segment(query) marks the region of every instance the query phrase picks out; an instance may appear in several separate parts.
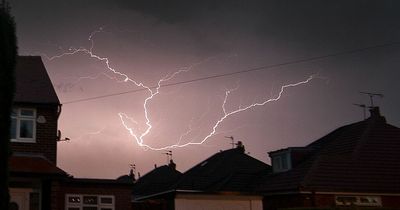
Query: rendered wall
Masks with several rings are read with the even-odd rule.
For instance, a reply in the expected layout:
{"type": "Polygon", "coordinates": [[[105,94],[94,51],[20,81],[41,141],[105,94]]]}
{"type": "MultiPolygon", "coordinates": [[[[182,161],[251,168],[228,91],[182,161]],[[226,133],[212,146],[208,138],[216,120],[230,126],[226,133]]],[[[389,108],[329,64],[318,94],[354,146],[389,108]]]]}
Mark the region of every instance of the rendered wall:
{"type": "Polygon", "coordinates": [[[262,210],[262,198],[254,196],[234,196],[214,195],[210,195],[206,196],[202,195],[189,195],[181,196],[177,195],[175,199],[175,210],[188,210],[186,209],[195,210],[220,210],[224,209],[229,210],[262,210]]]}

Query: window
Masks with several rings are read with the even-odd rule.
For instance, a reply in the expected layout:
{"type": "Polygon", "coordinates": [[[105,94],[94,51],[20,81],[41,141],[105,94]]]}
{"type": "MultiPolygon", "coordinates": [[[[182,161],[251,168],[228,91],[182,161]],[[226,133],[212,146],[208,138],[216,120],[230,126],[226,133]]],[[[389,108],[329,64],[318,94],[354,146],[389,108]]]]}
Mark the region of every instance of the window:
{"type": "Polygon", "coordinates": [[[68,202],[71,203],[80,203],[81,201],[81,200],[80,196],[69,196],[68,198],[68,202]]]}
{"type": "Polygon", "coordinates": [[[274,170],[275,171],[282,168],[281,159],[281,157],[279,156],[275,157],[272,158],[272,163],[274,170]]]}
{"type": "Polygon", "coordinates": [[[83,203],[85,204],[92,205],[96,205],[98,202],[97,196],[83,196],[83,203]]]}
{"type": "Polygon", "coordinates": [[[75,195],[67,194],[66,197],[66,209],[69,210],[114,210],[115,202],[114,196],[108,195],[75,195]]]}
{"type": "Polygon", "coordinates": [[[112,204],[113,202],[113,201],[112,197],[101,197],[100,199],[100,203],[105,204],[112,204]]]}
{"type": "Polygon", "coordinates": [[[290,163],[290,159],[288,158],[289,154],[287,153],[281,153],[283,154],[279,154],[272,156],[272,163],[273,171],[276,172],[281,172],[289,170],[291,168],[290,163]]]}
{"type": "Polygon", "coordinates": [[[36,136],[36,111],[35,109],[25,108],[14,108],[12,109],[11,118],[11,128],[10,126],[11,141],[16,142],[35,142],[36,136]]]}
{"type": "Polygon", "coordinates": [[[348,206],[352,205],[361,206],[381,206],[381,200],[380,196],[349,196],[345,195],[347,196],[336,196],[336,200],[335,198],[336,205],[343,206],[348,206]]]}

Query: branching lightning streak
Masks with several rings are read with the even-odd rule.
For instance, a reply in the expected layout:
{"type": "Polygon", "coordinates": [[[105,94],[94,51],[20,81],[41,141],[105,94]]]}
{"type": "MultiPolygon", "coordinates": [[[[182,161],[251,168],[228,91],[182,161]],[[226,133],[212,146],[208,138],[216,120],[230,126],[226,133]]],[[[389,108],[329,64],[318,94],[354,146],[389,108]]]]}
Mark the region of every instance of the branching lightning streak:
{"type": "MultiPolygon", "coordinates": [[[[149,117],[148,108],[147,106],[149,101],[159,94],[159,90],[163,82],[173,79],[175,76],[183,72],[187,72],[191,70],[192,69],[194,65],[191,66],[177,71],[169,75],[167,75],[163,78],[158,81],[155,91],[151,90],[150,88],[143,85],[140,87],[144,87],[147,88],[150,93],[150,96],[145,99],[144,102],[143,106],[145,114],[146,122],[147,127],[145,131],[138,136],[138,135],[133,132],[133,129],[129,128],[126,124],[124,120],[124,118],[130,118],[125,114],[120,112],[118,114],[120,118],[123,125],[135,139],[139,146],[144,147],[148,149],[155,150],[163,150],[161,149],[154,148],[148,145],[144,144],[144,139],[143,139],[150,131],[152,127],[149,117]]],[[[129,79],[130,80],[128,76],[127,79],[129,79]]]]}
{"type": "Polygon", "coordinates": [[[181,135],[178,143],[163,147],[156,148],[144,143],[144,137],[150,133],[152,126],[149,115],[148,105],[151,100],[160,93],[160,89],[163,83],[172,79],[179,74],[190,71],[194,67],[208,60],[209,58],[204,61],[196,63],[188,67],[179,70],[170,74],[168,74],[159,80],[156,87],[145,86],[142,82],[138,82],[130,78],[128,75],[114,69],[111,65],[108,57],[103,57],[94,53],[94,42],[93,37],[98,33],[103,32],[102,28],[99,29],[91,33],[88,39],[91,44],[89,49],[83,47],[77,48],[70,48],[69,51],[61,54],[50,57],[46,55],[45,56],[49,61],[78,53],[83,53],[89,55],[90,57],[98,60],[104,62],[107,69],[116,75],[122,77],[122,80],[118,80],[121,82],[130,82],[139,87],[146,89],[150,94],[144,101],[143,105],[146,129],[142,132],[136,132],[129,126],[127,124],[125,120],[127,119],[132,122],[138,124],[135,120],[124,113],[120,112],[118,115],[124,128],[128,131],[131,136],[134,137],[138,145],[146,149],[155,150],[162,150],[185,147],[191,145],[201,145],[213,136],[217,134],[217,130],[220,126],[222,122],[231,116],[251,109],[258,106],[263,106],[269,103],[274,102],[279,100],[286,89],[288,88],[306,84],[316,77],[313,75],[302,81],[281,86],[280,90],[277,96],[265,100],[261,102],[253,103],[243,107],[242,106],[232,111],[226,111],[226,105],[228,98],[232,91],[236,90],[238,88],[227,90],[225,92],[225,96],[223,100],[222,107],[223,116],[218,119],[214,124],[210,132],[199,142],[189,142],[184,144],[180,144],[183,138],[189,134],[192,129],[190,124],[188,131],[181,135]]]}
{"type": "Polygon", "coordinates": [[[150,121],[148,109],[148,102],[152,100],[155,96],[159,94],[159,90],[162,83],[168,81],[172,79],[176,76],[181,73],[190,71],[194,67],[203,63],[209,60],[211,58],[208,58],[203,61],[196,63],[172,73],[165,76],[158,81],[155,90],[145,85],[141,82],[138,82],[130,78],[128,75],[116,70],[110,65],[110,61],[108,57],[102,57],[98,55],[93,52],[94,46],[94,42],[93,37],[98,33],[102,32],[104,28],[100,28],[100,29],[92,32],[88,38],[91,44],[89,49],[83,47],[77,48],[69,48],[69,52],[64,53],[50,57],[46,55],[43,55],[50,61],[61,58],[65,56],[74,55],[78,53],[83,53],[88,55],[92,58],[96,59],[105,63],[107,69],[113,73],[123,78],[122,82],[131,82],[138,87],[142,88],[147,89],[150,94],[144,101],[143,106],[144,114],[146,121],[145,123],[147,127],[144,132],[139,135],[135,134],[133,130],[126,125],[124,118],[128,119],[132,122],[137,123],[135,120],[124,113],[118,113],[118,117],[119,116],[124,127],[129,131],[130,135],[134,137],[139,145],[146,148],[154,150],[163,150],[161,149],[153,148],[143,143],[144,142],[143,138],[149,133],[152,128],[152,125],[150,121]]]}
{"type": "MultiPolygon", "coordinates": [[[[82,81],[85,80],[89,79],[91,80],[95,80],[103,76],[111,80],[115,80],[117,83],[121,83],[124,82],[117,79],[117,77],[114,77],[110,76],[104,72],[102,72],[97,74],[90,76],[92,75],[86,76],[82,76],[75,79],[74,81],[66,83],[61,83],[63,84],[57,85],[58,90],[59,89],[63,89],[64,91],[65,92],[70,90],[73,88],[82,81]]],[[[65,79],[72,78],[70,77],[66,77],[65,79]]]]}
{"type": "Polygon", "coordinates": [[[177,143],[178,145],[181,144],[182,140],[193,131],[192,124],[194,120],[194,118],[192,118],[190,122],[186,131],[187,132],[185,132],[182,134],[181,135],[179,138],[178,142],[177,143]]]}
{"type": "MultiPolygon", "coordinates": [[[[228,112],[225,107],[229,96],[234,89],[228,90],[225,92],[225,96],[222,105],[223,116],[218,120],[217,120],[212,128],[211,132],[200,141],[198,142],[190,142],[183,144],[176,144],[158,148],[151,147],[151,146],[143,143],[142,139],[138,138],[137,135],[133,134],[132,128],[126,125],[120,114],[122,122],[124,126],[138,142],[140,146],[153,150],[163,150],[176,148],[180,148],[192,145],[200,145],[207,141],[210,138],[215,135],[216,135],[217,129],[224,120],[231,116],[248,110],[258,106],[263,106],[269,103],[274,102],[279,100],[286,89],[288,88],[306,84],[316,77],[315,75],[310,75],[306,80],[300,81],[296,83],[292,83],[281,86],[280,90],[277,96],[265,100],[261,102],[251,104],[247,106],[233,110],[228,112]]],[[[182,135],[187,135],[186,133],[182,135]]]]}

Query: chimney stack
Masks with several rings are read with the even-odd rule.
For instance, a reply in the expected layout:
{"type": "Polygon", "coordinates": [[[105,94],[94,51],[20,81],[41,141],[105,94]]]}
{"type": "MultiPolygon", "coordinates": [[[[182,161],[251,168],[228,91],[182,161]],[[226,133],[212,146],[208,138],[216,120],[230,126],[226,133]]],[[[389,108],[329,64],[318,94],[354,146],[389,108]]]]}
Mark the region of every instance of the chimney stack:
{"type": "Polygon", "coordinates": [[[381,115],[380,116],[380,111],[379,107],[375,106],[377,107],[371,107],[370,109],[370,113],[372,118],[380,117],[381,115]]]}
{"type": "Polygon", "coordinates": [[[173,161],[172,159],[171,159],[168,165],[170,167],[175,170],[176,169],[176,165],[173,161]]]}
{"type": "Polygon", "coordinates": [[[136,180],[135,175],[133,171],[133,169],[131,169],[129,175],[129,176],[134,183],[136,180]]]}
{"type": "Polygon", "coordinates": [[[245,152],[245,148],[242,142],[243,141],[238,141],[236,144],[237,147],[235,148],[237,149],[241,152],[244,153],[245,152]]]}
{"type": "Polygon", "coordinates": [[[386,122],[385,116],[384,118],[380,113],[380,110],[378,106],[374,106],[376,107],[371,107],[369,111],[370,111],[370,119],[379,120],[383,120],[381,121],[386,122]]]}

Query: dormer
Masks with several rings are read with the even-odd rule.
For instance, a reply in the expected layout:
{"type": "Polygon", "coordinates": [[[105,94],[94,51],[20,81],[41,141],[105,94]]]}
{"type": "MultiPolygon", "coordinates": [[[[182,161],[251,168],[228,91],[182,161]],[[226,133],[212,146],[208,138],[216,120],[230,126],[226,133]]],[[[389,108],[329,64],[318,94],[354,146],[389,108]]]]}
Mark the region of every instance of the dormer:
{"type": "Polygon", "coordinates": [[[291,162],[290,153],[288,149],[281,149],[281,150],[270,152],[268,153],[271,159],[272,169],[273,169],[273,173],[277,173],[287,171],[291,169],[291,162]]]}
{"type": "Polygon", "coordinates": [[[289,147],[289,148],[277,150],[278,151],[273,151],[268,153],[271,160],[272,167],[273,173],[278,173],[287,171],[298,165],[311,150],[312,149],[310,149],[306,147],[289,147]]]}

